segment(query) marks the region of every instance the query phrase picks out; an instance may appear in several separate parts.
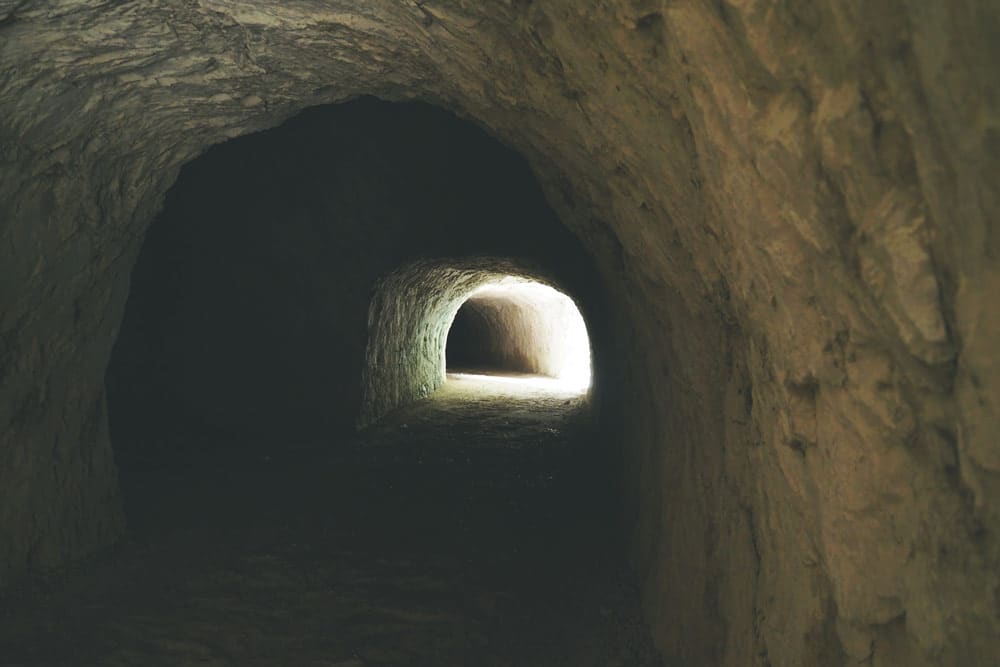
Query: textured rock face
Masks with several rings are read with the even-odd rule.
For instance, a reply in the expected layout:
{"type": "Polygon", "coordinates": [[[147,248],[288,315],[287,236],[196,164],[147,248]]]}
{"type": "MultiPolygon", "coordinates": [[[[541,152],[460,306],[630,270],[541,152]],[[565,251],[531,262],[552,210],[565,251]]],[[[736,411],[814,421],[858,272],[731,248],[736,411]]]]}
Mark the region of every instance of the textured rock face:
{"type": "Polygon", "coordinates": [[[998,241],[1000,122],[994,64],[1000,60],[997,5],[986,0],[861,2],[468,2],[168,1],[105,3],[0,1],[0,581],[108,543],[119,526],[103,399],[103,378],[141,237],[181,165],[215,142],[278,123],[299,109],[363,94],[429,100],[476,120],[526,155],[563,221],[593,253],[616,307],[609,318],[622,340],[606,354],[622,365],[621,407],[633,550],[655,636],[665,655],[692,664],[986,664],[999,652],[997,531],[1000,526],[1000,345],[998,241]]]}
{"type": "Polygon", "coordinates": [[[367,426],[395,408],[428,395],[444,383],[444,354],[448,331],[458,309],[471,292],[485,283],[517,269],[496,259],[484,258],[473,262],[418,262],[401,268],[381,280],[373,297],[368,320],[368,337],[362,383],[361,406],[358,422],[359,427],[367,426]]]}

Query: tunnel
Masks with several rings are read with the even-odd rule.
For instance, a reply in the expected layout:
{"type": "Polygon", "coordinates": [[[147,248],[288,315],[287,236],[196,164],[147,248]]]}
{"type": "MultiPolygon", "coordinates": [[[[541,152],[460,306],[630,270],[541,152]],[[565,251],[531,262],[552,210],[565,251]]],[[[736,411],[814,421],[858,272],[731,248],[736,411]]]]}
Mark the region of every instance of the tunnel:
{"type": "Polygon", "coordinates": [[[585,321],[571,298],[555,289],[541,283],[506,276],[478,288],[461,304],[448,330],[446,346],[446,367],[449,372],[478,371],[496,375],[505,374],[541,375],[563,383],[568,387],[588,389],[591,381],[591,351],[585,321]]]}
{"type": "MultiPolygon", "coordinates": [[[[226,142],[186,165],[149,230],[131,276],[128,301],[106,376],[109,428],[129,536],[159,555],[171,547],[188,566],[145,559],[143,577],[164,567],[199,590],[198,616],[217,606],[304,593],[295,586],[235,595],[212,584],[218,576],[264,577],[256,559],[265,558],[288,575],[302,567],[318,574],[332,595],[311,614],[355,619],[319,635],[299,634],[300,648],[280,659],[290,663],[331,656],[385,664],[432,659],[455,665],[469,657],[511,664],[545,664],[555,660],[594,661],[589,653],[655,656],[643,629],[635,587],[615,586],[616,576],[629,580],[605,546],[620,539],[619,449],[596,433],[605,411],[591,388],[591,345],[583,312],[593,319],[609,308],[588,252],[559,223],[522,158],[472,125],[427,104],[394,104],[366,98],[340,105],[312,108],[269,131],[226,142]],[[590,621],[567,608],[570,600],[614,608],[622,624],[594,630],[594,648],[545,637],[590,621]],[[496,313],[483,329],[465,332],[465,343],[488,351],[472,365],[456,366],[446,359],[462,344],[462,311],[474,307],[496,313]],[[419,575],[474,608],[490,600],[472,619],[435,598],[417,607],[404,587],[419,575]],[[247,552],[218,572],[204,550],[247,552]],[[393,623],[391,614],[425,614],[445,617],[446,623],[393,623]],[[532,590],[480,581],[503,577],[542,581],[532,590]],[[451,625],[468,638],[423,638],[446,629],[451,625]],[[403,588],[396,598],[364,587],[372,579],[383,588],[403,588]],[[570,573],[593,583],[567,595],[570,573]],[[360,586],[359,599],[345,606],[338,595],[360,586]],[[502,621],[512,613],[521,618],[513,634],[502,621]],[[401,576],[400,559],[414,571],[401,576]],[[592,556],[575,560],[570,548],[592,556]]],[[[155,637],[187,636],[191,649],[130,649],[148,660],[189,660],[199,653],[255,657],[267,644],[237,645],[225,637],[254,622],[240,614],[212,619],[215,639],[163,610],[155,637]]],[[[92,588],[116,634],[98,644],[76,638],[73,653],[98,663],[133,643],[141,628],[120,608],[124,587],[156,600],[170,594],[124,577],[92,588]]],[[[610,342],[614,333],[595,326],[596,341],[610,342]]]]}
{"type": "Polygon", "coordinates": [[[1000,10],[992,2],[604,2],[284,2],[0,1],[0,658],[13,664],[656,665],[990,665],[1000,653],[1000,366],[997,246],[1000,10]],[[591,366],[561,387],[561,359],[574,350],[591,366]],[[563,295],[562,306],[513,294],[528,284],[563,295]],[[567,337],[566,305],[583,323],[587,339],[567,337]]]}

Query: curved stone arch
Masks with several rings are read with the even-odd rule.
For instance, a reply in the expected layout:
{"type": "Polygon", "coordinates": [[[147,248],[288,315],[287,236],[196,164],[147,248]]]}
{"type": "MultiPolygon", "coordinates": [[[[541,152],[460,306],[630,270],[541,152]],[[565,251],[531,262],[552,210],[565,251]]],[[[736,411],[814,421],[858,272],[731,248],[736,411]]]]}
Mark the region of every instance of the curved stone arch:
{"type": "Polygon", "coordinates": [[[446,368],[461,371],[511,372],[542,376],[550,379],[549,386],[565,390],[584,389],[590,385],[592,351],[585,321],[573,299],[551,286],[521,278],[507,277],[482,286],[473,292],[460,307],[449,329],[446,347],[446,368]]]}
{"type": "MultiPolygon", "coordinates": [[[[445,343],[455,315],[466,300],[481,286],[511,277],[541,282],[563,291],[560,285],[541,269],[503,258],[477,257],[417,261],[396,269],[378,282],[371,300],[368,323],[369,332],[365,355],[358,427],[362,428],[378,421],[384,415],[438,389],[445,380],[445,343]]],[[[588,295],[592,301],[596,295],[588,295]]]]}

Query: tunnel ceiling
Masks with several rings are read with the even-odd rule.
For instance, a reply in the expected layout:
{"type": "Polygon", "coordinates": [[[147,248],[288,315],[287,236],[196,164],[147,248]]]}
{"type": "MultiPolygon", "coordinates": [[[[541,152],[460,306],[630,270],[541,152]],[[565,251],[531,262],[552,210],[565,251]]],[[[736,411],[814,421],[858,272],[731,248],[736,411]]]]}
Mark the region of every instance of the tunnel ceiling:
{"type": "Polygon", "coordinates": [[[879,664],[977,664],[997,654],[1000,508],[998,250],[998,9],[992,1],[788,2],[460,1],[114,2],[0,0],[0,347],[5,375],[0,388],[0,582],[31,568],[50,567],[109,543],[120,531],[101,384],[142,235],[182,164],[219,141],[279,123],[300,108],[364,95],[432,101],[478,122],[527,156],[561,218],[590,248],[614,302],[623,426],[633,551],[653,632],[664,655],[700,664],[838,664],[843,656],[879,664]]]}

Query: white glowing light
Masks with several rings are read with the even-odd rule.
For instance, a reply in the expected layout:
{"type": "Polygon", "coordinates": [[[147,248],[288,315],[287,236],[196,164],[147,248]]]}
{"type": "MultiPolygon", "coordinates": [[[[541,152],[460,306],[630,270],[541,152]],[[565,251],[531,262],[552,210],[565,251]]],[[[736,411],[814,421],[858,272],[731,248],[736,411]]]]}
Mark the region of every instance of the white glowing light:
{"type": "Polygon", "coordinates": [[[546,334],[537,343],[545,352],[545,356],[550,372],[547,376],[481,375],[457,374],[488,382],[504,384],[519,384],[556,391],[582,393],[590,387],[592,379],[591,354],[589,337],[583,317],[571,298],[548,285],[516,277],[507,277],[487,284],[473,291],[468,298],[495,298],[516,301],[529,305],[537,312],[546,334]]]}
{"type": "Polygon", "coordinates": [[[516,375],[460,373],[449,373],[448,377],[458,380],[501,386],[509,389],[540,390],[549,393],[567,394],[574,395],[582,393],[587,389],[589,385],[582,386],[576,382],[567,382],[555,377],[526,375],[522,376],[516,375]]]}

